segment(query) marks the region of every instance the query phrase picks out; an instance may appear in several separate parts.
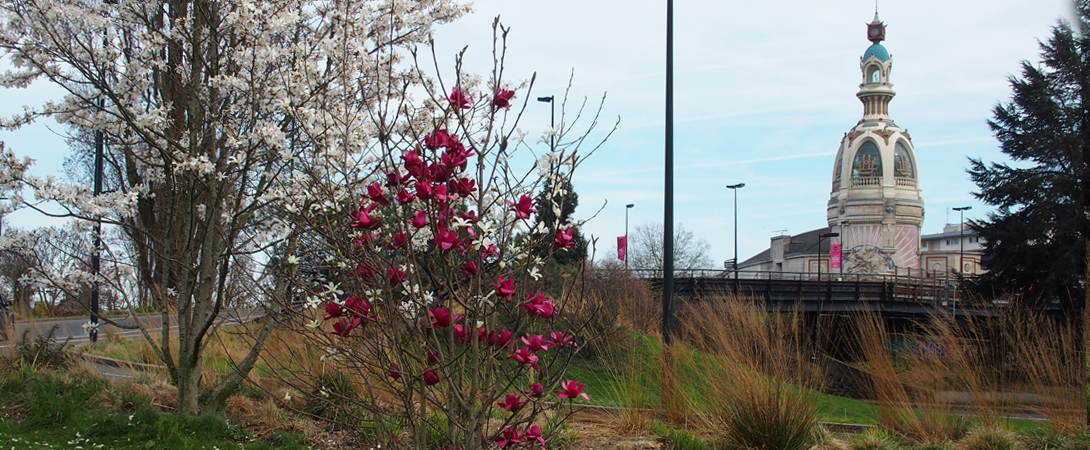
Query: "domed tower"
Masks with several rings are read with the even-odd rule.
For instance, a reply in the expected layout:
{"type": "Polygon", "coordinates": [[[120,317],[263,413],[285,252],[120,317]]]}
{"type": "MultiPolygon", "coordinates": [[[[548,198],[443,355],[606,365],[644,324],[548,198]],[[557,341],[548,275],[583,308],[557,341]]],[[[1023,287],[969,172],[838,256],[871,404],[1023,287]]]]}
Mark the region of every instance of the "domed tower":
{"type": "Polygon", "coordinates": [[[877,10],[873,20],[867,27],[868,38],[872,43],[863,54],[860,64],[863,79],[857,96],[864,105],[863,117],[852,130],[843,136],[835,162],[831,194],[827,210],[828,225],[840,233],[839,241],[841,245],[843,273],[919,274],[920,227],[923,221],[923,203],[918,184],[919,173],[911,139],[907,131],[897,126],[888,114],[888,105],[895,95],[890,80],[892,57],[881,43],[885,37],[885,25],[879,20],[877,10]]]}

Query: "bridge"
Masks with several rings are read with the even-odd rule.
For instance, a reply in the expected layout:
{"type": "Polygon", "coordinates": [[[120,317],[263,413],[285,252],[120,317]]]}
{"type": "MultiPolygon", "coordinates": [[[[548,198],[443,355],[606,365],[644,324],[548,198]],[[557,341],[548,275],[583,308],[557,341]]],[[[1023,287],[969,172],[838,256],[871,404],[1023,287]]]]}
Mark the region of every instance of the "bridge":
{"type": "MultiPolygon", "coordinates": [[[[763,301],[769,311],[800,311],[805,313],[826,314],[857,312],[867,310],[881,313],[883,317],[921,318],[954,312],[957,317],[967,314],[955,305],[961,300],[953,281],[945,278],[871,274],[822,274],[820,281],[814,273],[797,274],[778,272],[744,272],[737,281],[730,274],[715,276],[682,276],[674,278],[674,292],[678,298],[688,300],[737,294],[763,301]]],[[[662,278],[651,278],[652,287],[661,291],[662,278]]]]}

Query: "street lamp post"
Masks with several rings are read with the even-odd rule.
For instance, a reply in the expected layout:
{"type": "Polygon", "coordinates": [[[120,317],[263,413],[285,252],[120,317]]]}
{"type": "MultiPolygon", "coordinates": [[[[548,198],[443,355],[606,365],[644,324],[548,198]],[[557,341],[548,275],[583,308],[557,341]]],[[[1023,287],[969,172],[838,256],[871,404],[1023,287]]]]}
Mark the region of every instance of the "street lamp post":
{"type": "Polygon", "coordinates": [[[726,188],[731,189],[734,194],[734,260],[733,265],[735,294],[737,295],[739,288],[738,265],[738,244],[737,233],[738,229],[737,222],[738,217],[737,210],[737,195],[738,189],[745,187],[745,182],[732,185],[727,185],[726,188]]]}
{"type": "Polygon", "coordinates": [[[550,140],[550,151],[555,151],[555,100],[554,96],[545,96],[543,97],[539,97],[536,99],[540,102],[546,102],[550,103],[551,107],[551,116],[550,125],[551,129],[550,140]]]}
{"type": "MultiPolygon", "coordinates": [[[[971,209],[971,206],[965,206],[963,207],[956,207],[952,209],[959,212],[959,263],[958,272],[964,275],[964,264],[963,260],[964,254],[964,211],[971,209]]],[[[952,308],[952,314],[956,314],[956,307],[957,295],[955,292],[952,308]]]]}
{"type": "MultiPolygon", "coordinates": [[[[821,270],[822,248],[821,244],[824,239],[828,238],[839,237],[840,235],[839,233],[831,232],[829,233],[819,234],[818,249],[819,257],[817,262],[818,274],[818,286],[820,292],[821,280],[821,270]]],[[[827,292],[826,301],[831,300],[831,281],[830,281],[827,292]]]]}
{"type": "Polygon", "coordinates": [[[626,205],[625,216],[626,220],[625,231],[625,248],[624,261],[626,272],[628,268],[628,248],[629,244],[628,240],[629,220],[629,210],[635,206],[631,203],[626,205]]]}

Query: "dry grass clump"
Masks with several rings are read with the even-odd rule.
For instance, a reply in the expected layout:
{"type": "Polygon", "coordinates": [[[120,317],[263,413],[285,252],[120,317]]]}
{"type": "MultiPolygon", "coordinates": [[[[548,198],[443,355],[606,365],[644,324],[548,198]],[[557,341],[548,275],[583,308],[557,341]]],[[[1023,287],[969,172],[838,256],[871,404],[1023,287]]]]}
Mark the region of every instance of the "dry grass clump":
{"type": "Polygon", "coordinates": [[[901,450],[902,446],[898,441],[885,431],[881,429],[870,429],[858,435],[854,436],[850,439],[850,446],[851,450],[901,450]]]}
{"type": "Polygon", "coordinates": [[[679,316],[679,340],[712,357],[712,361],[690,364],[701,372],[699,378],[704,384],[704,391],[689,399],[707,430],[715,435],[722,446],[728,449],[802,450],[811,447],[816,413],[815,402],[811,392],[804,388],[817,386],[819,369],[809,361],[813,352],[801,315],[789,313],[766,313],[764,305],[741,297],[728,296],[705,299],[689,303],[679,316]]]}
{"type": "Polygon", "coordinates": [[[1016,434],[1008,428],[997,424],[986,424],[973,428],[965,438],[958,442],[958,450],[1023,450],[1023,447],[1016,434]]]}
{"type": "Polygon", "coordinates": [[[263,439],[277,431],[302,432],[303,428],[285,411],[279,408],[274,401],[270,399],[259,401],[241,396],[231,396],[226,403],[224,413],[232,422],[246,427],[251,434],[258,439],[263,439]]]}
{"type": "Polygon", "coordinates": [[[811,439],[812,445],[809,450],[850,450],[850,442],[842,439],[836,434],[827,429],[824,425],[814,425],[811,439]]]}

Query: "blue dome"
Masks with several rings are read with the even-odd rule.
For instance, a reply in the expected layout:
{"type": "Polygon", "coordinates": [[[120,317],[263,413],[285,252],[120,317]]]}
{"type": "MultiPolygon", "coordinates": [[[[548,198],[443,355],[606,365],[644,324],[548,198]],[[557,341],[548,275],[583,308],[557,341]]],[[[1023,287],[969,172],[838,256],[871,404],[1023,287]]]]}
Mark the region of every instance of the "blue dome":
{"type": "Polygon", "coordinates": [[[871,55],[873,55],[882,61],[887,61],[890,57],[888,51],[882,45],[878,44],[873,44],[866,50],[862,58],[864,61],[870,58],[871,55]]]}

